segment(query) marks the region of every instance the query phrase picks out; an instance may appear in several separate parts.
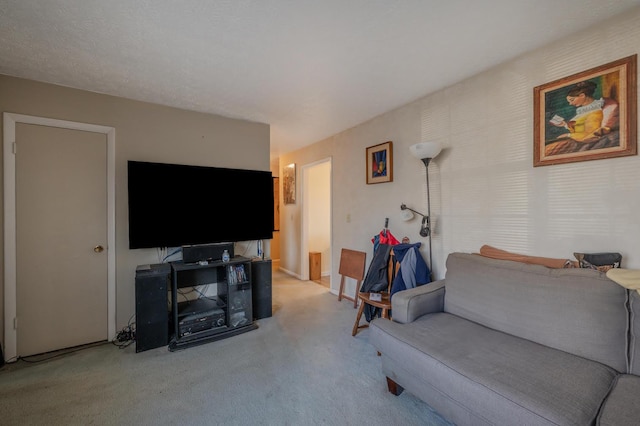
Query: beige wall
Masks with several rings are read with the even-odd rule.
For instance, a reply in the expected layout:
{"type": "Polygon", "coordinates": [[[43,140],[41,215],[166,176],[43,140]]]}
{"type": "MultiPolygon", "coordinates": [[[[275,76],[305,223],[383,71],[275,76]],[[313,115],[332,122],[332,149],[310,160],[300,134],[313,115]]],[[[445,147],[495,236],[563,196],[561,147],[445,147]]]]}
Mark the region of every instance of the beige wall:
{"type": "Polygon", "coordinates": [[[323,163],[310,167],[307,172],[307,179],[303,180],[305,195],[303,202],[308,203],[308,229],[307,233],[308,243],[308,252],[321,252],[321,271],[322,275],[329,275],[331,263],[330,260],[331,250],[330,252],[331,213],[330,209],[331,205],[330,180],[331,165],[328,161],[323,163]]]}
{"type": "MultiPolygon", "coordinates": [[[[433,244],[435,277],[444,277],[446,256],[453,251],[475,252],[484,244],[531,255],[572,258],[575,251],[597,252],[616,251],[623,253],[623,267],[640,268],[640,196],[640,156],[533,168],[533,87],[637,53],[640,45],[640,7],[625,14],[477,75],[303,149],[281,157],[281,164],[297,163],[300,167],[326,157],[333,157],[332,179],[334,184],[332,199],[333,283],[340,282],[337,273],[340,249],[344,247],[366,251],[370,260],[372,253],[371,239],[384,225],[385,216],[390,219],[389,228],[396,237],[409,236],[412,242],[423,242],[422,253],[428,260],[427,239],[419,237],[420,221],[401,222],[399,206],[402,202],[419,211],[426,212],[425,166],[409,154],[409,146],[423,140],[439,140],[446,148],[429,166],[431,185],[432,215],[436,219],[433,244]],[[365,183],[365,148],[389,140],[393,141],[394,179],[392,183],[369,185],[365,183]]],[[[300,273],[300,204],[283,206],[282,222],[281,263],[284,270],[300,273]]]]}
{"type": "MultiPolygon", "coordinates": [[[[269,171],[270,130],[268,125],[172,108],[84,91],[0,75],[0,111],[102,125],[115,127],[116,131],[116,258],[117,265],[116,286],[117,329],[122,328],[134,312],[134,275],[137,264],[158,263],[158,252],[154,249],[128,250],[127,182],[126,177],[127,160],[135,160],[261,170],[269,171]]],[[[4,329],[3,299],[0,305],[0,329],[4,329]]],[[[215,197],[219,188],[210,188],[210,196],[215,197]]],[[[0,291],[0,300],[4,292],[0,291]]]]}

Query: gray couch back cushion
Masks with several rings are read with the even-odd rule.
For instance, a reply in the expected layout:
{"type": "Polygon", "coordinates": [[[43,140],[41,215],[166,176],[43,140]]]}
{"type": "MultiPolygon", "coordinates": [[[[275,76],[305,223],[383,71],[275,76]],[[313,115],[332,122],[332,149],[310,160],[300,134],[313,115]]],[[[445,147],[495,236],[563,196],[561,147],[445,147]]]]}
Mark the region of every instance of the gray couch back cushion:
{"type": "Polygon", "coordinates": [[[630,340],[629,355],[629,359],[630,363],[628,372],[631,374],[640,375],[640,294],[635,290],[630,290],[629,293],[630,321],[630,331],[629,336],[630,340]]]}
{"type": "Polygon", "coordinates": [[[489,259],[476,254],[453,253],[447,258],[446,286],[444,310],[488,327],[497,330],[606,364],[621,372],[627,371],[627,328],[626,291],[602,273],[587,269],[555,269],[512,261],[489,259]]]}

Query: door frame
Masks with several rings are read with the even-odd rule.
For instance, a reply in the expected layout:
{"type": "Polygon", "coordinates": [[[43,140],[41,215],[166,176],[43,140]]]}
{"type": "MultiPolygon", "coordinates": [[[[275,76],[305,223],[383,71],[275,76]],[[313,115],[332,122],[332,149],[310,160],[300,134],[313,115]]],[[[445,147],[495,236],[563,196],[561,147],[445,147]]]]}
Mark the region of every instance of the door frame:
{"type": "Polygon", "coordinates": [[[329,237],[330,243],[331,263],[333,266],[333,207],[332,202],[333,196],[333,170],[332,157],[328,157],[302,166],[300,188],[303,188],[300,192],[302,209],[301,232],[301,252],[300,256],[301,264],[301,269],[300,280],[309,280],[309,240],[308,234],[309,218],[309,207],[307,202],[305,202],[305,186],[308,179],[309,169],[325,163],[329,164],[329,195],[331,204],[330,208],[329,229],[330,234],[329,237]]]}
{"type": "Polygon", "coordinates": [[[20,123],[37,125],[104,134],[107,138],[107,297],[108,319],[108,340],[114,340],[116,333],[116,276],[115,235],[115,127],[76,122],[5,112],[3,116],[4,194],[4,344],[5,361],[10,362],[17,361],[17,329],[16,325],[17,285],[16,276],[17,262],[16,247],[17,242],[16,223],[16,174],[15,156],[16,124],[20,123]]]}

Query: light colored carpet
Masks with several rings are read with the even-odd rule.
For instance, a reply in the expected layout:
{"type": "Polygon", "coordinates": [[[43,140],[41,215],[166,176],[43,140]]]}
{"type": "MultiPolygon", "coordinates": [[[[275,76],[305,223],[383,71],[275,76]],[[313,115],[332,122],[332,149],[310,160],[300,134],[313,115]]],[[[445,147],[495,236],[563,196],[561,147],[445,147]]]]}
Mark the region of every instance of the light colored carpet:
{"type": "Polygon", "coordinates": [[[244,334],[175,352],[160,348],[136,354],[134,344],[122,350],[109,343],[35,364],[27,364],[23,360],[0,368],[0,425],[172,425],[176,424],[219,425],[448,425],[426,405],[405,391],[398,397],[388,393],[376,351],[368,342],[369,329],[364,329],[352,338],[351,331],[356,314],[350,301],[339,302],[325,287],[313,282],[296,280],[276,271],[273,283],[274,315],[257,321],[259,328],[244,334]]]}

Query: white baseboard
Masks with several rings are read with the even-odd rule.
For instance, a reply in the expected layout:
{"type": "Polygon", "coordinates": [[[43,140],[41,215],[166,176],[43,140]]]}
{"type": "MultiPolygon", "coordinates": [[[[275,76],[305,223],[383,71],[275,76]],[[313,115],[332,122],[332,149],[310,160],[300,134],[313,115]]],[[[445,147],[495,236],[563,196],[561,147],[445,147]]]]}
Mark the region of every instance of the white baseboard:
{"type": "Polygon", "coordinates": [[[301,280],[301,275],[297,274],[282,267],[279,267],[279,270],[289,275],[301,280]]]}

